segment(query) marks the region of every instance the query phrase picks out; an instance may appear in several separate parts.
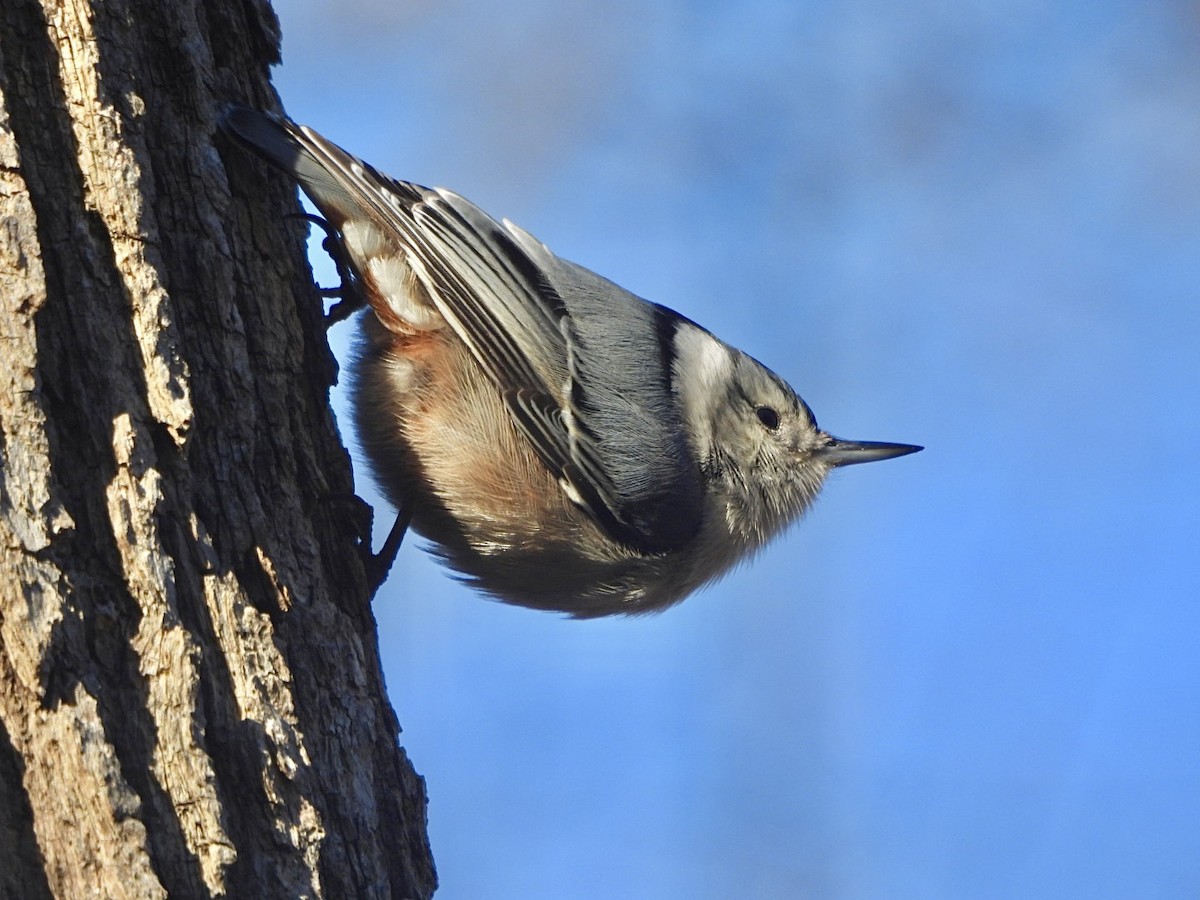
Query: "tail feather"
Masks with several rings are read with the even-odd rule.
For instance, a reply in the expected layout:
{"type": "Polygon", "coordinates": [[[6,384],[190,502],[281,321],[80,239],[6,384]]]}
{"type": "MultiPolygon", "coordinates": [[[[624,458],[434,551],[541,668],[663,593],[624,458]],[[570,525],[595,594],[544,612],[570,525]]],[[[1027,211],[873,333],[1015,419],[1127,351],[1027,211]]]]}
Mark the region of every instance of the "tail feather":
{"type": "MultiPolygon", "coordinates": [[[[263,159],[296,180],[325,216],[338,228],[358,214],[361,208],[359,200],[348,190],[344,179],[338,177],[334,168],[317,156],[316,149],[328,155],[331,144],[319,142],[291,121],[234,103],[226,111],[220,123],[225,131],[263,159]]],[[[358,162],[339,148],[335,148],[350,161],[358,162]]]]}

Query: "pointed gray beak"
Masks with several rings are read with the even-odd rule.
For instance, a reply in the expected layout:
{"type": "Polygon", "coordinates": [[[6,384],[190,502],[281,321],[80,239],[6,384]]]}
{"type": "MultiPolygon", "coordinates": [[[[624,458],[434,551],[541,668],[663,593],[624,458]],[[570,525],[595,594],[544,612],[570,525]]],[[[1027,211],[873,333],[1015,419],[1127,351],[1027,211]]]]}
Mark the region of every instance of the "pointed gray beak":
{"type": "Polygon", "coordinates": [[[816,454],[835,467],[884,460],[917,452],[925,448],[920,446],[897,443],[843,440],[830,436],[828,444],[817,450],[816,454]]]}

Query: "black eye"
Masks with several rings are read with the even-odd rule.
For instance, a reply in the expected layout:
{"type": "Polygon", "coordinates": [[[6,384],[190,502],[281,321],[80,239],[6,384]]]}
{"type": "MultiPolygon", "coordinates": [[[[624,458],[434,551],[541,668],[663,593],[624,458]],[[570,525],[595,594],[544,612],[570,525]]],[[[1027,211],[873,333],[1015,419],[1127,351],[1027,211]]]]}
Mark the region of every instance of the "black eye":
{"type": "Polygon", "coordinates": [[[772,431],[776,430],[779,426],[780,422],[779,414],[774,408],[767,406],[757,406],[755,410],[757,416],[760,422],[768,429],[772,431]]]}

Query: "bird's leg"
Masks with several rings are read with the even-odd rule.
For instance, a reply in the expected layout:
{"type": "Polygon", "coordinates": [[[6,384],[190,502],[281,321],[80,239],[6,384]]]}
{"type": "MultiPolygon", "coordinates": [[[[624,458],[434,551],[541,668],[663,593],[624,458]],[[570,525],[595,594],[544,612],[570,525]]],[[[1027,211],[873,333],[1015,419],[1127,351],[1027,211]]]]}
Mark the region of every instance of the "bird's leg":
{"type": "Polygon", "coordinates": [[[333,288],[318,287],[319,294],[324,297],[338,298],[338,302],[331,306],[325,317],[327,328],[347,318],[367,303],[360,285],[349,262],[340,233],[328,220],[314,214],[300,213],[293,216],[305,220],[321,229],[325,235],[322,241],[322,247],[333,262],[341,284],[333,288]]]}
{"type": "Polygon", "coordinates": [[[349,508],[346,516],[357,538],[359,556],[366,575],[370,597],[374,596],[387,577],[396,557],[412,517],[411,510],[403,508],[399,511],[388,535],[379,551],[371,552],[375,508],[355,494],[338,494],[325,495],[325,502],[341,504],[349,508]]]}
{"type": "Polygon", "coordinates": [[[364,559],[364,565],[367,575],[370,594],[373,597],[388,575],[397,555],[412,518],[411,508],[406,507],[399,510],[387,537],[379,551],[373,554],[369,551],[369,542],[365,545],[368,549],[364,559]]]}

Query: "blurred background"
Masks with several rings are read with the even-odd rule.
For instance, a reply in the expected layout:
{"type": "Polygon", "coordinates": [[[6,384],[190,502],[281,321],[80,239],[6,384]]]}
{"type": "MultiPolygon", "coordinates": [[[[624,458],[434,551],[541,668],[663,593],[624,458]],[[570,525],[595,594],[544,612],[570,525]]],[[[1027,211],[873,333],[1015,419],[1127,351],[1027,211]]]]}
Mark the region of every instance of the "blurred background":
{"type": "MultiPolygon", "coordinates": [[[[516,0],[501,7],[475,0],[276,0],[285,42],[276,84],[289,112],[392,175],[452,189],[531,230],[556,251],[700,322],[787,377],[835,435],[926,444],[924,454],[835,473],[813,514],[749,566],[657,618],[578,622],[489,602],[446,577],[411,541],[375,602],[390,693],[404,728],[401,740],[428,784],[430,830],[444,898],[1178,898],[1200,896],[1200,301],[1200,6],[1193,2],[928,2],[516,0]]],[[[343,360],[354,329],[342,325],[332,337],[343,360]]],[[[335,282],[318,252],[318,279],[335,282]]],[[[359,464],[360,492],[375,499],[359,464]]]]}

